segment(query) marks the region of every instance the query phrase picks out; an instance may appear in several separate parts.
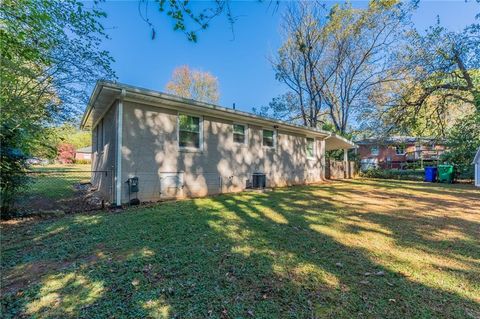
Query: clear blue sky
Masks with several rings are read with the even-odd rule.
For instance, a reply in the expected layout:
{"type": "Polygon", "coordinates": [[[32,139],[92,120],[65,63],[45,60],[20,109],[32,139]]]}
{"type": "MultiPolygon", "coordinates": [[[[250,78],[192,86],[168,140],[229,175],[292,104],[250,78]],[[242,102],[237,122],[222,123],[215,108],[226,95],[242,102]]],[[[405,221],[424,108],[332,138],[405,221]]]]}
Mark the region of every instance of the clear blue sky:
{"type": "MultiPolygon", "coordinates": [[[[192,67],[213,73],[220,81],[220,105],[230,107],[234,101],[238,109],[249,111],[256,106],[266,105],[274,97],[284,92],[285,88],[276,79],[268,59],[281,44],[280,23],[283,8],[288,4],[283,1],[276,12],[268,6],[269,0],[262,3],[247,1],[232,2],[232,11],[238,18],[234,26],[234,36],[225,17],[219,17],[213,21],[208,29],[198,33],[199,38],[197,43],[188,42],[184,34],[172,30],[173,21],[155,11],[156,3],[149,6],[149,17],[156,26],[156,39],[152,41],[149,27],[141,18],[138,12],[138,1],[108,1],[100,6],[109,14],[104,22],[111,40],[105,42],[104,46],[116,60],[114,67],[120,82],[156,90],[163,91],[175,67],[186,64],[192,67]]],[[[463,0],[447,1],[429,1],[423,0],[414,16],[414,22],[418,29],[422,30],[435,23],[438,15],[443,25],[455,30],[461,30],[466,25],[474,21],[475,14],[479,12],[480,6],[472,0],[467,3],[463,0]]],[[[351,1],[359,6],[365,5],[367,1],[351,1]]],[[[198,8],[206,3],[194,3],[198,8]]]]}

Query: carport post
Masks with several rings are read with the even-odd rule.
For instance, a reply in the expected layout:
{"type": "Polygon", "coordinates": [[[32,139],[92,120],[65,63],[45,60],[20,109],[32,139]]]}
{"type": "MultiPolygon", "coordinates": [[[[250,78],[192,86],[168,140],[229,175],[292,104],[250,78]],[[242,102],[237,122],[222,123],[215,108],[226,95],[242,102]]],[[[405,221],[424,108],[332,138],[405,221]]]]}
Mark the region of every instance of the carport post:
{"type": "Polygon", "coordinates": [[[344,172],[345,178],[350,178],[350,170],[348,158],[348,149],[344,149],[344,172]]]}

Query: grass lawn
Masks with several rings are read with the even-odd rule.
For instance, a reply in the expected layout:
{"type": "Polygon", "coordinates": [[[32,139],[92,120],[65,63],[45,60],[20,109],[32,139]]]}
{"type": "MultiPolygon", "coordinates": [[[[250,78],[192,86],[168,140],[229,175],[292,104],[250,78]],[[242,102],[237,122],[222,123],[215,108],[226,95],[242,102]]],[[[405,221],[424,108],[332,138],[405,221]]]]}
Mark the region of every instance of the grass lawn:
{"type": "Polygon", "coordinates": [[[469,185],[435,185],[418,182],[363,179],[309,186],[285,188],[266,193],[240,193],[140,207],[117,213],[79,214],[59,219],[2,224],[2,317],[78,318],[330,318],[480,318],[480,191],[469,185]]]}
{"type": "Polygon", "coordinates": [[[29,197],[40,197],[54,200],[63,198],[73,196],[75,192],[74,188],[74,184],[80,182],[89,181],[91,174],[91,164],[51,164],[53,165],[37,166],[32,166],[31,172],[35,172],[28,175],[31,177],[31,182],[25,192],[25,196],[28,200],[29,197]]]}

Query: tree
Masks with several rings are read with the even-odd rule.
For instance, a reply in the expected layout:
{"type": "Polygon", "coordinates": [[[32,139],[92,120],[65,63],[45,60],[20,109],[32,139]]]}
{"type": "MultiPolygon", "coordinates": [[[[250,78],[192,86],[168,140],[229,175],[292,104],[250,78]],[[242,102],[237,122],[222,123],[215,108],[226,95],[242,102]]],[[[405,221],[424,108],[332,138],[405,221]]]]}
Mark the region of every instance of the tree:
{"type": "Polygon", "coordinates": [[[0,188],[1,192],[0,201],[0,216],[3,220],[14,216],[13,206],[16,198],[21,191],[25,188],[29,180],[26,174],[27,166],[26,160],[27,158],[21,149],[21,145],[18,143],[23,139],[18,135],[23,133],[19,130],[3,130],[2,140],[0,144],[0,188]]]}
{"type": "Polygon", "coordinates": [[[473,179],[473,167],[472,163],[476,153],[480,145],[480,112],[477,112],[460,118],[448,133],[446,142],[447,150],[442,156],[442,160],[449,163],[458,165],[460,169],[466,173],[466,175],[473,179]]]}
{"type": "Polygon", "coordinates": [[[64,143],[71,144],[76,149],[86,147],[91,145],[91,132],[79,130],[74,124],[66,123],[59,126],[54,126],[43,129],[42,137],[30,150],[30,155],[36,157],[53,159],[57,157],[57,153],[59,145],[64,143]]]}
{"type": "Polygon", "coordinates": [[[72,164],[75,157],[75,149],[73,145],[66,143],[62,143],[58,145],[58,155],[57,157],[61,164],[72,164]]]}
{"type": "Polygon", "coordinates": [[[178,67],[173,71],[171,80],[167,83],[166,88],[167,92],[179,96],[204,102],[216,104],[219,99],[218,79],[210,73],[190,69],[187,65],[178,67]]]}
{"type": "Polygon", "coordinates": [[[388,90],[383,93],[386,97],[382,105],[381,112],[389,130],[401,129],[421,132],[433,132],[438,136],[446,136],[448,130],[459,116],[468,113],[480,111],[480,25],[475,23],[458,32],[449,31],[438,24],[429,28],[424,35],[416,31],[412,31],[407,42],[399,50],[398,58],[408,71],[408,75],[404,80],[399,82],[395,90],[388,90]]]}
{"type": "MultiPolygon", "coordinates": [[[[184,1],[172,0],[156,0],[155,3],[160,13],[165,14],[174,22],[173,30],[183,32],[189,41],[197,42],[198,38],[198,32],[209,28],[211,22],[218,17],[224,15],[233,33],[234,22],[238,19],[233,13],[231,9],[231,4],[232,0],[218,0],[202,3],[188,0],[184,1]]],[[[139,0],[139,5],[138,10],[141,17],[151,30],[151,38],[155,40],[156,34],[156,29],[154,24],[148,15],[150,0],[139,0]]],[[[269,7],[277,8],[280,2],[279,0],[269,0],[269,7]]],[[[264,0],[257,0],[258,4],[264,2],[264,0]]]]}
{"type": "MultiPolygon", "coordinates": [[[[346,133],[352,117],[359,115],[361,110],[372,105],[367,103],[369,95],[384,83],[392,82],[403,76],[402,68],[392,60],[394,43],[402,38],[408,18],[409,8],[395,1],[371,1],[367,9],[354,9],[348,4],[340,6],[336,5],[327,13],[324,8],[316,3],[299,3],[290,8],[283,19],[283,27],[286,35],[284,42],[273,62],[277,79],[284,83],[297,98],[289,100],[297,102],[293,118],[301,118],[305,126],[318,127],[330,122],[341,135],[346,133]]],[[[275,100],[271,107],[275,107],[275,100]]]]}
{"type": "MultiPolygon", "coordinates": [[[[75,0],[56,1],[52,0],[39,1],[29,0],[4,0],[0,9],[2,24],[0,31],[0,44],[2,48],[2,62],[0,66],[0,97],[1,113],[0,118],[1,126],[0,137],[5,155],[14,154],[16,149],[28,155],[33,149],[44,142],[46,130],[59,123],[76,117],[87,102],[89,92],[94,82],[102,78],[114,78],[114,73],[109,64],[113,61],[108,53],[100,48],[101,43],[107,36],[100,21],[106,15],[95,6],[87,9],[82,2],[75,0]]],[[[2,166],[2,174],[8,174],[9,167],[2,166]]],[[[2,186],[2,195],[11,192],[2,186]]]]}

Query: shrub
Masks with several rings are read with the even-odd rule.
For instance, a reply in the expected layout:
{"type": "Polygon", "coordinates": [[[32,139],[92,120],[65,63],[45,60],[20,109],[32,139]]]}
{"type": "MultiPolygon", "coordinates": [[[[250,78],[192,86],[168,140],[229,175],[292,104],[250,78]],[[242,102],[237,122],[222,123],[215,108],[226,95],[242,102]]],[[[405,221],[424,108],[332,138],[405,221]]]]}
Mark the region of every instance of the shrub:
{"type": "Polygon", "coordinates": [[[374,169],[370,169],[366,171],[360,173],[361,178],[362,177],[372,178],[391,179],[407,180],[422,181],[424,178],[424,170],[413,170],[409,169],[405,170],[388,170],[376,168],[374,169]]]}
{"type": "Polygon", "coordinates": [[[0,217],[3,219],[7,219],[15,217],[14,202],[23,189],[27,186],[29,179],[26,173],[28,166],[26,160],[27,158],[21,149],[17,147],[18,142],[20,139],[21,131],[17,129],[11,129],[5,126],[2,126],[1,135],[0,168],[0,194],[1,200],[0,217]]]}
{"type": "Polygon", "coordinates": [[[67,143],[63,143],[58,146],[57,151],[58,156],[57,157],[59,162],[63,164],[70,164],[74,162],[75,152],[73,145],[67,143]]]}

